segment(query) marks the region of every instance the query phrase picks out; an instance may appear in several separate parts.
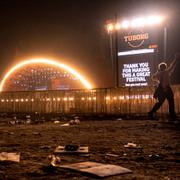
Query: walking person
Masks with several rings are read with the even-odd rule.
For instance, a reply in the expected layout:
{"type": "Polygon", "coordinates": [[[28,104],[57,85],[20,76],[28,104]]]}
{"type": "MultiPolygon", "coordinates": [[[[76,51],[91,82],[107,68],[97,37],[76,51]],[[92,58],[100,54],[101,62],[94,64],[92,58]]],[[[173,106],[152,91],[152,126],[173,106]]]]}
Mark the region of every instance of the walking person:
{"type": "Polygon", "coordinates": [[[176,120],[175,106],[174,103],[174,95],[170,85],[170,78],[172,74],[173,73],[177,63],[177,56],[176,54],[174,59],[169,66],[169,68],[165,62],[163,62],[158,65],[158,71],[152,75],[152,80],[158,82],[158,86],[156,90],[155,89],[154,98],[156,98],[158,100],[155,104],[152,109],[148,114],[149,118],[154,119],[154,116],[156,112],[162,105],[166,99],[168,100],[169,110],[170,119],[173,121],[176,120]]]}

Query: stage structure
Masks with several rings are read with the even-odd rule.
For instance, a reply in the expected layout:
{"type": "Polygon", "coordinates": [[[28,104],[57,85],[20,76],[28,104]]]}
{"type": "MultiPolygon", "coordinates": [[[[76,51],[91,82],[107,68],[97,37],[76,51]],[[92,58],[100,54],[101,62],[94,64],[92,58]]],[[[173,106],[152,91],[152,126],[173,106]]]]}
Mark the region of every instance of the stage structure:
{"type": "Polygon", "coordinates": [[[3,79],[0,84],[0,91],[27,91],[48,90],[64,90],[81,89],[85,88],[86,89],[91,89],[91,84],[81,75],[76,71],[70,67],[66,65],[52,60],[44,59],[40,58],[42,59],[32,59],[20,62],[11,68],[10,69],[5,75],[3,79]]]}

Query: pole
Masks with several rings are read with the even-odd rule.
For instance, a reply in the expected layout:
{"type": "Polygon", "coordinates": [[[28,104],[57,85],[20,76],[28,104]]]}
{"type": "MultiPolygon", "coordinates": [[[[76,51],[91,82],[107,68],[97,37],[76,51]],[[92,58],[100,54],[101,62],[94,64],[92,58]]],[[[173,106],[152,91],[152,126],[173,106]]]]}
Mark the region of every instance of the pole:
{"type": "MultiPolygon", "coordinates": [[[[114,63],[113,50],[113,45],[112,36],[112,32],[109,32],[110,48],[110,52],[111,64],[112,70],[111,68],[112,72],[114,72],[114,63]]],[[[114,76],[113,75],[113,77],[114,77],[114,76]]]]}
{"type": "Polygon", "coordinates": [[[164,30],[164,60],[166,60],[167,56],[167,27],[165,25],[164,30]]]}
{"type": "MultiPolygon", "coordinates": [[[[118,65],[119,67],[118,58],[118,30],[116,30],[115,33],[115,87],[117,88],[119,85],[119,81],[118,83],[119,77],[119,72],[118,65]]],[[[117,13],[115,16],[115,24],[117,24],[117,13]]]]}

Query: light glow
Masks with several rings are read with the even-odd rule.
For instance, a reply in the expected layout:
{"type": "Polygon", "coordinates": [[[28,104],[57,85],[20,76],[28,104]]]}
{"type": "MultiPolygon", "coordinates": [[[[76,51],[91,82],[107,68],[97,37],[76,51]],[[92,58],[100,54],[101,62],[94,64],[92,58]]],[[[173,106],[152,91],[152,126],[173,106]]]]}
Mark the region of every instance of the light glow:
{"type": "Polygon", "coordinates": [[[119,30],[121,27],[122,26],[118,23],[116,23],[115,28],[117,30],[119,30]]]}
{"type": "Polygon", "coordinates": [[[116,22],[112,23],[111,23],[107,25],[107,29],[108,33],[115,31],[113,30],[118,30],[122,28],[122,29],[135,28],[147,26],[151,26],[160,24],[164,21],[165,17],[158,15],[150,15],[145,17],[144,16],[142,17],[137,17],[129,20],[125,20],[121,22],[115,23],[116,22]]]}
{"type": "Polygon", "coordinates": [[[108,96],[107,95],[105,99],[107,100],[110,100],[110,97],[108,96]]]}
{"type": "Polygon", "coordinates": [[[163,21],[163,17],[161,16],[149,16],[148,18],[147,16],[146,24],[148,25],[159,24],[163,21]]]}
{"type": "Polygon", "coordinates": [[[123,29],[124,27],[125,29],[129,27],[129,23],[130,25],[129,21],[125,20],[127,21],[123,21],[121,25],[123,29]]]}
{"type": "Polygon", "coordinates": [[[134,50],[128,51],[118,52],[118,56],[132,55],[140,54],[153,53],[154,53],[154,49],[137,49],[139,50],[134,50]]]}
{"type": "Polygon", "coordinates": [[[107,29],[108,33],[112,32],[114,29],[114,27],[112,23],[107,25],[107,29]]]}
{"type": "Polygon", "coordinates": [[[146,20],[143,18],[135,18],[137,19],[133,19],[131,23],[131,27],[141,27],[145,25],[146,24],[146,20]]]}
{"type": "Polygon", "coordinates": [[[17,64],[10,69],[5,75],[2,80],[0,84],[0,91],[3,91],[3,88],[6,81],[11,75],[14,72],[18,69],[26,65],[33,64],[40,64],[38,63],[46,64],[54,66],[65,69],[66,70],[72,74],[81,81],[81,82],[84,86],[84,87],[88,89],[92,89],[92,85],[81,75],[76,71],[70,67],[66,65],[53,60],[45,59],[41,58],[39,59],[32,59],[23,61],[17,64]]]}

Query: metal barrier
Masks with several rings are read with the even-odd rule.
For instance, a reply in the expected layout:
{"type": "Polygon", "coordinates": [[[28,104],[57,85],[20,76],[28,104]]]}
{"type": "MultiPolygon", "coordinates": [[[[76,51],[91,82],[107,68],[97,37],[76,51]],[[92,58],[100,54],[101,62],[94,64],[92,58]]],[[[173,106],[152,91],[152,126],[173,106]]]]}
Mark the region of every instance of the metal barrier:
{"type": "MultiPolygon", "coordinates": [[[[43,113],[62,113],[87,114],[99,114],[103,113],[108,114],[143,114],[148,112],[152,107],[155,102],[153,98],[154,87],[123,87],[121,88],[108,88],[104,89],[82,90],[77,90],[55,91],[41,91],[7,92],[0,92],[0,112],[11,113],[32,113],[36,112],[43,113]]],[[[175,102],[176,112],[180,114],[180,85],[173,86],[175,98],[175,102]]],[[[168,113],[168,105],[166,101],[165,103],[159,111],[161,113],[168,113]]]]}

